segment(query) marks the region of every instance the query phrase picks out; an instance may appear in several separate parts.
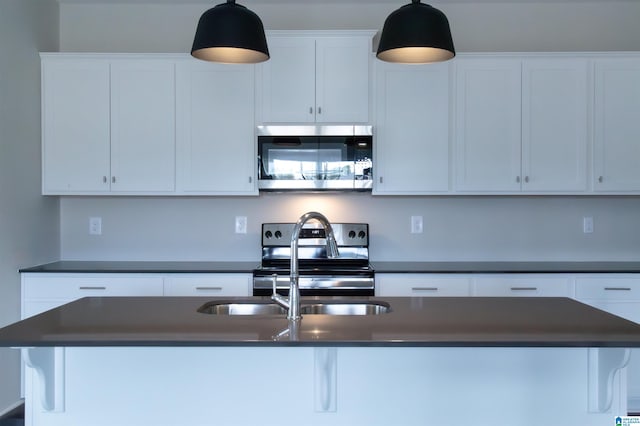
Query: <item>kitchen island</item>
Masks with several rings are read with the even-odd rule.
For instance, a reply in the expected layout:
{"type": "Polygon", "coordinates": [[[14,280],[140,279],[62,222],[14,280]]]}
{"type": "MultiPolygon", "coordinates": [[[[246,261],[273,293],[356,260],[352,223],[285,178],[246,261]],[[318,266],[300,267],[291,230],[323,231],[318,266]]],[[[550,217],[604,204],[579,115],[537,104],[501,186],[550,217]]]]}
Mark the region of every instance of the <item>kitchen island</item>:
{"type": "MultiPolygon", "coordinates": [[[[38,426],[101,425],[336,425],[515,424],[525,426],[556,424],[611,425],[615,416],[626,414],[625,368],[630,348],[640,347],[640,325],[566,298],[383,298],[391,311],[375,315],[305,315],[299,323],[287,321],[284,315],[213,315],[197,311],[212,299],[192,297],[116,297],[112,298],[85,298],[0,329],[0,345],[21,348],[28,364],[36,371],[26,382],[27,423],[38,426]]],[[[251,298],[213,301],[267,303],[269,299],[251,298]]],[[[305,299],[303,305],[317,301],[305,299]]]]}

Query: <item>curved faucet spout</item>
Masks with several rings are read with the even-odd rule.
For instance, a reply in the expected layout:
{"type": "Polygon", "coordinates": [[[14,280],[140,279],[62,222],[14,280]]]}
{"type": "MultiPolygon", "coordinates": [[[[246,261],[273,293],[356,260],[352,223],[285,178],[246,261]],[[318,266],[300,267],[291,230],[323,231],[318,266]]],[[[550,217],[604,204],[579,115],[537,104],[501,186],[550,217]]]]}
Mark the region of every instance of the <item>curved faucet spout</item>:
{"type": "Polygon", "coordinates": [[[304,214],[299,218],[294,227],[291,238],[290,271],[290,288],[288,300],[274,293],[272,299],[284,307],[288,309],[287,319],[296,321],[301,319],[300,308],[299,273],[298,248],[299,236],[302,228],[308,221],[314,219],[318,221],[324,229],[325,233],[327,255],[330,259],[339,257],[339,253],[334,233],[329,221],[323,214],[313,211],[304,214]]]}

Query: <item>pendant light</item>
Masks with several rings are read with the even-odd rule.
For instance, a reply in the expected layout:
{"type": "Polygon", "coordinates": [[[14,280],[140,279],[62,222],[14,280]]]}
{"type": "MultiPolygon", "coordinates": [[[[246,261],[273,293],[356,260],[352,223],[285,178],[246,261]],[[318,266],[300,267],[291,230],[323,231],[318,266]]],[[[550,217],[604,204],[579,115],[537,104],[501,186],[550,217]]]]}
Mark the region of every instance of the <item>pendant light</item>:
{"type": "Polygon", "coordinates": [[[448,21],[445,15],[439,10],[418,0],[412,0],[412,3],[405,5],[391,13],[385,20],[377,52],[377,58],[384,61],[402,63],[429,63],[449,60],[455,56],[455,51],[448,21]]]}
{"type": "Polygon", "coordinates": [[[236,4],[234,0],[227,0],[227,2],[218,5],[206,11],[199,20],[192,48],[191,55],[196,58],[208,61],[227,63],[258,63],[270,59],[263,25],[258,15],[241,5],[236,4]]]}

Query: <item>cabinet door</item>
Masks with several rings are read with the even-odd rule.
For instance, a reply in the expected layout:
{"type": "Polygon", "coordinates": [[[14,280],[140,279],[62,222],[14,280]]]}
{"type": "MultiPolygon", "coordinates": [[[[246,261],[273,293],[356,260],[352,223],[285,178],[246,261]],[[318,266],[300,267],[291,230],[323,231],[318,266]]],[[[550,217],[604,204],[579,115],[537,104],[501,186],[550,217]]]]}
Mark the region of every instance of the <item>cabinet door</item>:
{"type": "Polygon", "coordinates": [[[286,122],[297,123],[314,122],[316,109],[315,94],[315,39],[308,37],[270,37],[268,41],[271,58],[266,62],[259,65],[261,85],[261,122],[286,122]]]}
{"type": "Polygon", "coordinates": [[[383,273],[381,274],[376,274],[376,296],[383,297],[448,297],[469,296],[471,279],[468,275],[463,274],[459,275],[455,274],[416,274],[412,273],[404,274],[383,273]]]}
{"type": "Polygon", "coordinates": [[[189,59],[179,64],[177,70],[177,137],[178,191],[184,193],[198,193],[231,195],[236,194],[248,195],[257,194],[255,179],[256,171],[256,151],[254,113],[254,65],[224,65],[204,62],[189,59]]]}
{"type": "Polygon", "coordinates": [[[109,192],[110,162],[110,130],[109,111],[110,99],[109,76],[109,62],[104,60],[78,59],[62,59],[44,58],[42,62],[42,114],[43,194],[58,194],[84,192],[109,192]]]}
{"type": "Polygon", "coordinates": [[[573,280],[571,276],[567,275],[539,274],[506,274],[504,275],[488,275],[476,276],[474,279],[474,296],[505,297],[573,297],[574,293],[573,288],[573,280]]]}
{"type": "Polygon", "coordinates": [[[640,191],[640,168],[637,163],[640,158],[640,78],[640,58],[622,58],[618,59],[595,59],[595,79],[594,168],[594,191],[640,191]]]}
{"type": "Polygon", "coordinates": [[[212,297],[225,296],[232,296],[245,297],[250,295],[252,291],[252,274],[239,274],[218,273],[214,274],[172,274],[165,283],[164,296],[208,296],[212,297]]]}
{"type": "Polygon", "coordinates": [[[376,157],[374,194],[418,194],[447,192],[449,188],[449,63],[409,66],[376,61],[376,157]]]}
{"type": "Polygon", "coordinates": [[[140,60],[136,61],[115,61],[111,65],[111,191],[170,192],[175,189],[175,79],[173,61],[140,60]]]}
{"type": "Polygon", "coordinates": [[[522,143],[522,159],[523,190],[541,192],[581,192],[586,190],[588,107],[588,97],[587,60],[581,59],[552,58],[554,59],[528,59],[523,62],[522,143]]]}
{"type": "Polygon", "coordinates": [[[123,274],[108,274],[60,273],[44,274],[22,274],[22,319],[61,305],[85,297],[144,296],[163,296],[163,277],[155,275],[142,275],[130,276],[123,274]]]}
{"type": "Polygon", "coordinates": [[[342,122],[365,123],[369,121],[369,95],[371,44],[371,39],[367,37],[329,37],[316,39],[316,122],[342,122]]]}
{"type": "Polygon", "coordinates": [[[457,96],[455,136],[456,144],[456,189],[460,191],[505,192],[520,191],[521,173],[521,63],[519,59],[503,58],[460,58],[455,61],[457,96]]]}

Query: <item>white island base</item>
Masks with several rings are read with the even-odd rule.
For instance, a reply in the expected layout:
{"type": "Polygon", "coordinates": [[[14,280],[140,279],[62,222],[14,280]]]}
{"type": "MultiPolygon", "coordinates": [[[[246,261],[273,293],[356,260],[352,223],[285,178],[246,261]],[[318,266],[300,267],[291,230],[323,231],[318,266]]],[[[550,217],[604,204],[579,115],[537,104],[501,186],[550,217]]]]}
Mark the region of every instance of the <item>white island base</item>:
{"type": "Polygon", "coordinates": [[[80,347],[23,349],[23,353],[34,368],[28,368],[26,387],[26,424],[33,426],[314,426],[393,425],[397,426],[452,425],[494,426],[498,425],[539,426],[559,425],[608,426],[615,425],[614,417],[626,415],[625,368],[629,350],[612,348],[466,348],[414,347],[286,347],[80,347]]]}

